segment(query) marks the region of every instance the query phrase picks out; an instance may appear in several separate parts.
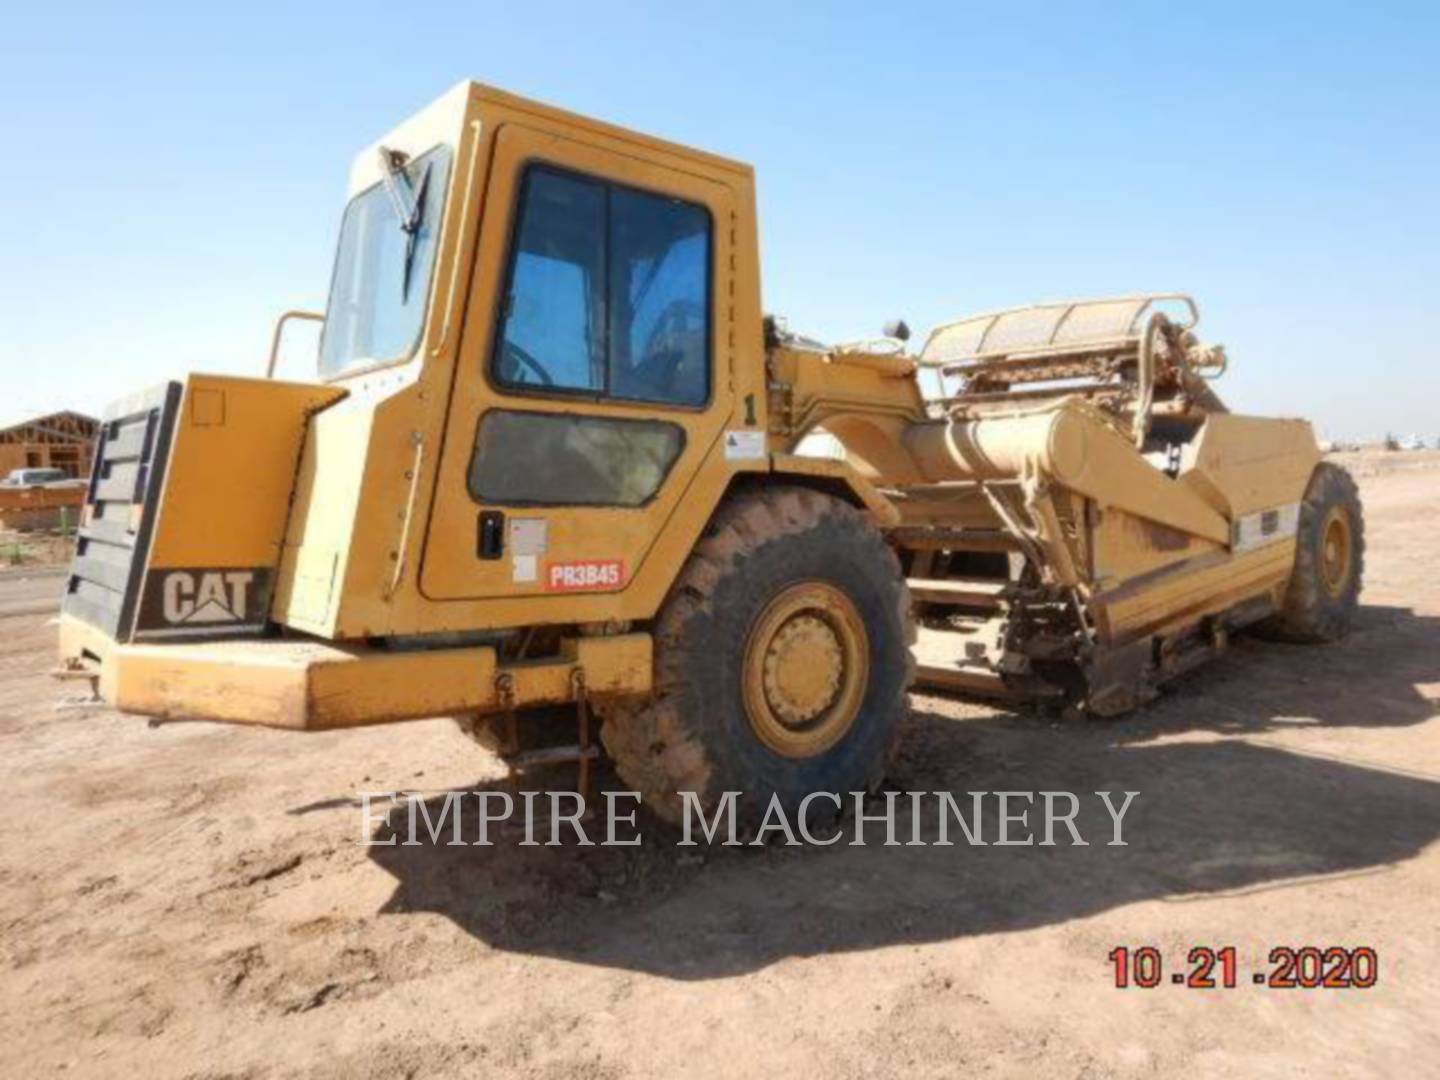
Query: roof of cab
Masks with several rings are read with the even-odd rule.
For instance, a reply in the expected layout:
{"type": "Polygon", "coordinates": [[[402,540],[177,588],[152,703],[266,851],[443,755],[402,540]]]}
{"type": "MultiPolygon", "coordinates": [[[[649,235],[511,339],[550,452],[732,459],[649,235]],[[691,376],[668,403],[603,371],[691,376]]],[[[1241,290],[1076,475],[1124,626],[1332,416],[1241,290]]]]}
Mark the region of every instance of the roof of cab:
{"type": "Polygon", "coordinates": [[[746,178],[753,178],[753,169],[749,164],[692,147],[655,137],[577,113],[562,109],[513,94],[498,88],[471,80],[466,83],[473,98],[494,103],[519,111],[529,112],[580,127],[599,131],[611,137],[632,142],[645,147],[692,159],[710,166],[735,173],[746,178]]]}

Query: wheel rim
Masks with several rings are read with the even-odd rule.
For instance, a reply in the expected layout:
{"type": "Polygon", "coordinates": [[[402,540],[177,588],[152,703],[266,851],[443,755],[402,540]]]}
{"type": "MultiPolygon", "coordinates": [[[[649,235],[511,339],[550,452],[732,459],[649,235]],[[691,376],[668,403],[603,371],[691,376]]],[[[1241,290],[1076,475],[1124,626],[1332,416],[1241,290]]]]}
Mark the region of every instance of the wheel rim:
{"type": "Polygon", "coordinates": [[[766,606],[753,626],[746,643],[743,678],[745,712],[756,735],[768,748],[788,758],[815,757],[837,744],[851,728],[860,709],[868,679],[869,656],[868,635],[854,603],[836,587],[820,582],[803,582],[785,589],[766,606]]]}
{"type": "Polygon", "coordinates": [[[1321,536],[1320,566],[1322,579],[1327,590],[1332,597],[1341,597],[1349,583],[1352,569],[1352,536],[1349,517],[1342,506],[1334,506],[1327,514],[1321,536]]]}

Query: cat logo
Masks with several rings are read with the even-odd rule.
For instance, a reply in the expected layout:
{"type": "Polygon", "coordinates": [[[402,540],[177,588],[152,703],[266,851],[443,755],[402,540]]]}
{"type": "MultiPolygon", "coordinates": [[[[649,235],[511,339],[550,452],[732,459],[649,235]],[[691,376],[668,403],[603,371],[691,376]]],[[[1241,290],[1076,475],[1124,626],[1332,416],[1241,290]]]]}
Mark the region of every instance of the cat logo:
{"type": "Polygon", "coordinates": [[[228,571],[171,571],[166,574],[162,585],[164,621],[172,625],[186,625],[240,623],[246,621],[248,592],[255,577],[254,572],[246,570],[228,571]]]}
{"type": "Polygon", "coordinates": [[[145,574],[142,598],[134,625],[134,635],[138,639],[263,633],[267,625],[273,568],[268,567],[230,567],[156,568],[145,574]]]}

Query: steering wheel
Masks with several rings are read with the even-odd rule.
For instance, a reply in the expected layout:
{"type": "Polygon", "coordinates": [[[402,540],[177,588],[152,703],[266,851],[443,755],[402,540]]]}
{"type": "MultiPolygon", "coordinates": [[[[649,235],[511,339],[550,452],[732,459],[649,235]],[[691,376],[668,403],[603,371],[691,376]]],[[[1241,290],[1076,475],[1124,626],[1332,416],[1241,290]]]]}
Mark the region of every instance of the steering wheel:
{"type": "Polygon", "coordinates": [[[541,385],[548,386],[554,386],[554,379],[548,370],[530,353],[522,347],[507,339],[503,343],[503,348],[506,359],[510,361],[514,374],[518,376],[522,368],[529,369],[538,379],[541,385]]]}

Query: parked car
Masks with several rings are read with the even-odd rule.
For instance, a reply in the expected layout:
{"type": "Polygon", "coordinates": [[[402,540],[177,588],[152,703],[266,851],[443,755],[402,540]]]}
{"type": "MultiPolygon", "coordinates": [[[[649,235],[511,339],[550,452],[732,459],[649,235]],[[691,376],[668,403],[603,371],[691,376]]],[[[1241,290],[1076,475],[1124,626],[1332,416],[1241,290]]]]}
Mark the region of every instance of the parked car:
{"type": "Polygon", "coordinates": [[[85,481],[70,477],[63,469],[50,467],[29,467],[12,470],[0,483],[4,487],[61,487],[84,486],[85,481]]]}

